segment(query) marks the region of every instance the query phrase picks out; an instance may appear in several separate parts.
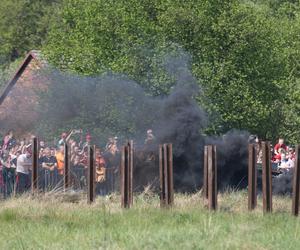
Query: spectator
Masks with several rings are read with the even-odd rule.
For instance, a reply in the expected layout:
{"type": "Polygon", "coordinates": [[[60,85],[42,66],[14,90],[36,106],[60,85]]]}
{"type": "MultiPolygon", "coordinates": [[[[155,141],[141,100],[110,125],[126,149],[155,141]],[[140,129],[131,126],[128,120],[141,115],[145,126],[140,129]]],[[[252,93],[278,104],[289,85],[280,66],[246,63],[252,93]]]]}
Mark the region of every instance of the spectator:
{"type": "Polygon", "coordinates": [[[85,168],[89,167],[88,166],[88,148],[86,147],[85,146],[83,154],[80,155],[80,159],[79,164],[85,168]]]}
{"type": "Polygon", "coordinates": [[[90,134],[87,134],[86,136],[86,140],[82,147],[83,149],[84,151],[85,149],[86,148],[91,145],[91,142],[92,138],[90,134]]]}
{"type": "Polygon", "coordinates": [[[30,189],[30,179],[29,174],[32,167],[32,153],[30,148],[28,148],[25,154],[21,154],[17,159],[17,170],[16,168],[17,176],[17,192],[21,194],[22,193],[30,189]]]}
{"type": "Polygon", "coordinates": [[[256,159],[258,168],[261,168],[262,166],[262,147],[261,140],[257,139],[259,138],[257,136],[255,140],[256,157],[256,159]]]}
{"type": "Polygon", "coordinates": [[[70,138],[69,142],[71,154],[73,154],[76,146],[77,146],[77,143],[74,139],[70,138]]]}
{"type": "Polygon", "coordinates": [[[58,147],[64,145],[66,142],[69,143],[69,141],[72,135],[77,134],[75,133],[79,133],[82,131],[80,130],[72,130],[68,133],[64,132],[63,134],[62,132],[61,138],[58,143],[58,147]]]}
{"type": "Polygon", "coordinates": [[[26,140],[24,139],[20,141],[19,147],[18,150],[22,153],[20,154],[24,154],[26,150],[26,140]]]}
{"type": "Polygon", "coordinates": [[[49,147],[46,147],[44,151],[45,155],[41,158],[40,159],[40,163],[43,171],[43,175],[42,176],[44,177],[42,181],[43,183],[43,188],[49,190],[49,186],[50,188],[54,187],[55,177],[54,171],[56,170],[57,166],[57,162],[56,157],[55,157],[51,155],[51,151],[49,147]]]}
{"type": "Polygon", "coordinates": [[[44,149],[46,146],[45,141],[41,140],[39,142],[39,147],[40,149],[44,149]]]}
{"type": "Polygon", "coordinates": [[[71,149],[71,158],[70,160],[71,164],[74,164],[75,160],[75,158],[78,159],[81,157],[79,156],[83,154],[83,152],[80,152],[80,150],[78,146],[77,145],[72,148],[71,149]]]}
{"type": "Polygon", "coordinates": [[[39,153],[39,158],[41,158],[45,155],[44,152],[44,148],[40,148],[39,153]]]}
{"type": "Polygon", "coordinates": [[[11,129],[5,136],[3,140],[2,146],[2,150],[9,150],[14,146],[16,145],[16,141],[14,137],[13,132],[11,129]]]}
{"type": "Polygon", "coordinates": [[[108,141],[105,147],[105,151],[109,151],[109,149],[111,146],[111,145],[115,144],[115,140],[114,137],[110,137],[109,139],[108,137],[108,141]]]}
{"type": "Polygon", "coordinates": [[[280,169],[288,170],[294,167],[294,161],[292,160],[292,156],[290,154],[286,154],[286,152],[282,151],[281,156],[281,162],[279,166],[280,169]]]}
{"type": "Polygon", "coordinates": [[[288,153],[289,151],[289,156],[294,162],[295,160],[295,149],[291,147],[289,147],[288,153]]]}
{"type": "Polygon", "coordinates": [[[279,153],[279,149],[281,148],[285,150],[286,151],[287,151],[287,147],[284,143],[284,139],[283,138],[279,138],[278,143],[275,145],[274,150],[275,155],[278,155],[279,153]]]}
{"type": "Polygon", "coordinates": [[[145,144],[147,145],[148,144],[152,144],[155,139],[155,135],[154,137],[153,132],[151,129],[148,129],[147,132],[147,136],[145,140],[145,144]]]}
{"type": "Polygon", "coordinates": [[[50,149],[51,153],[51,157],[52,156],[56,157],[56,149],[53,147],[51,147],[50,149]]]}
{"type": "Polygon", "coordinates": [[[66,141],[67,136],[67,132],[66,134],[65,132],[61,134],[61,138],[58,143],[58,147],[65,145],[64,144],[67,140],[66,141]]]}
{"type": "Polygon", "coordinates": [[[275,154],[273,158],[273,160],[276,164],[277,162],[279,166],[280,165],[282,158],[283,160],[282,156],[285,156],[286,151],[282,148],[279,148],[278,153],[279,154],[275,154]]]}
{"type": "Polygon", "coordinates": [[[105,179],[105,160],[99,148],[97,148],[95,153],[96,163],[96,182],[103,182],[105,179]]]}
{"type": "Polygon", "coordinates": [[[9,197],[12,193],[14,189],[15,172],[15,168],[12,168],[11,165],[11,159],[9,154],[7,153],[9,152],[5,152],[2,156],[1,162],[2,168],[2,178],[4,187],[3,192],[4,190],[4,198],[5,198],[9,197]]]}
{"type": "Polygon", "coordinates": [[[58,152],[56,154],[56,158],[57,164],[58,174],[62,176],[64,172],[64,146],[60,146],[58,152]]]}

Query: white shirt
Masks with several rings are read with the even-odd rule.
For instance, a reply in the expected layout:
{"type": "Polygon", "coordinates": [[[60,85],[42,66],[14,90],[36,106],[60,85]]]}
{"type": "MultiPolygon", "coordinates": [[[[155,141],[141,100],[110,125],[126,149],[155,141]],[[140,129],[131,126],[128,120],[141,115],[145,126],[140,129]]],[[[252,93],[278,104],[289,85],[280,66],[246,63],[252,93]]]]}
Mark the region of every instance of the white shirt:
{"type": "Polygon", "coordinates": [[[31,169],[32,163],[32,158],[27,158],[27,155],[25,154],[21,154],[17,159],[17,166],[16,171],[24,174],[29,174],[29,170],[31,169]]]}

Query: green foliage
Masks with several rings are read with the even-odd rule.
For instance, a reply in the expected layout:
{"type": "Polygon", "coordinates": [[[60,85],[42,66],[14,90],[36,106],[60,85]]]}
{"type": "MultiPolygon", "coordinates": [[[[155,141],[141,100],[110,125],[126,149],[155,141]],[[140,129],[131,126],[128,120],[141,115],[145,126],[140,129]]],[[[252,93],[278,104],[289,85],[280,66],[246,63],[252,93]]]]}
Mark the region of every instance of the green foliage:
{"type": "Polygon", "coordinates": [[[168,70],[165,59],[185,52],[191,57],[191,70],[203,91],[197,98],[199,104],[209,113],[210,125],[205,132],[209,134],[220,134],[234,128],[247,130],[264,138],[273,139],[279,135],[283,135],[292,142],[300,141],[299,103],[299,56],[300,12],[298,0],[246,0],[242,1],[232,0],[185,0],[117,0],[113,1],[101,0],[67,0],[55,1],[37,0],[33,1],[19,0],[2,0],[0,11],[0,57],[3,62],[10,62],[32,48],[39,48],[45,43],[43,50],[49,62],[63,70],[91,76],[111,71],[123,74],[136,81],[152,96],[165,95],[177,81],[168,70]]]}
{"type": "Polygon", "coordinates": [[[0,66],[0,92],[1,92],[5,85],[13,76],[19,66],[21,62],[21,60],[16,60],[15,62],[11,63],[8,67],[2,68],[0,66]]]}
{"type": "Polygon", "coordinates": [[[161,67],[161,58],[172,50],[172,46],[166,46],[162,41],[161,35],[157,31],[156,19],[157,11],[157,1],[142,1],[132,0],[127,2],[121,1],[101,1],[65,0],[57,22],[53,26],[49,36],[47,45],[44,51],[50,61],[61,68],[86,75],[94,75],[109,71],[125,73],[140,83],[145,87],[153,94],[157,95],[166,93],[172,84],[172,80],[167,75],[161,67]]]}
{"type": "Polygon", "coordinates": [[[280,1],[275,4],[267,1],[246,1],[242,3],[233,0],[221,1],[181,1],[177,0],[157,1],[104,1],[65,0],[57,21],[52,27],[45,50],[50,61],[61,68],[88,75],[92,75],[110,71],[125,73],[138,82],[150,93],[156,95],[166,93],[175,82],[166,74],[160,58],[172,51],[184,50],[191,55],[193,72],[203,89],[204,95],[198,97],[199,104],[205,107],[210,116],[211,126],[207,129],[207,133],[223,133],[233,128],[245,129],[262,137],[275,138],[284,128],[280,124],[285,124],[287,92],[294,80],[289,64],[294,65],[290,57],[296,62],[299,57],[295,53],[299,47],[296,36],[291,43],[289,33],[294,31],[288,27],[295,22],[295,17],[298,12],[297,3],[280,1]],[[284,46],[290,42],[288,49],[284,46]]]}
{"type": "Polygon", "coordinates": [[[1,0],[0,7],[0,66],[6,66],[11,62],[20,57],[22,57],[29,51],[33,49],[40,49],[47,33],[52,13],[52,4],[58,1],[54,0],[1,0]]]}

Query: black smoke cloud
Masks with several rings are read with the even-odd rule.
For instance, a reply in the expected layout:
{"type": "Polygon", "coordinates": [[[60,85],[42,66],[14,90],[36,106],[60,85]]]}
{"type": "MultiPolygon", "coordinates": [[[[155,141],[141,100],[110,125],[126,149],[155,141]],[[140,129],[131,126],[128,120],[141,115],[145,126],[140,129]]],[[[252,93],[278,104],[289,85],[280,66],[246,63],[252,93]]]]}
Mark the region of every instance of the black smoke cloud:
{"type": "Polygon", "coordinates": [[[272,190],[273,194],[282,195],[291,195],[292,193],[293,174],[295,172],[292,170],[288,171],[290,172],[286,172],[277,176],[274,176],[272,182],[272,190]]]}
{"type": "Polygon", "coordinates": [[[247,166],[248,158],[248,152],[247,147],[248,143],[249,133],[245,131],[232,130],[226,134],[221,137],[213,137],[215,138],[207,137],[206,140],[206,144],[212,144],[216,145],[217,149],[218,178],[218,184],[220,189],[233,188],[245,188],[247,185],[247,174],[248,170],[247,166]]]}
{"type": "MultiPolygon", "coordinates": [[[[120,144],[124,143],[129,139],[134,139],[137,149],[149,150],[142,146],[146,136],[147,129],[151,128],[156,138],[155,143],[150,150],[157,153],[159,143],[173,143],[174,159],[174,173],[175,189],[183,191],[191,191],[200,188],[202,184],[203,160],[203,149],[205,144],[216,144],[218,153],[218,182],[221,189],[231,186],[245,187],[247,179],[247,144],[248,136],[247,132],[232,131],[221,137],[207,137],[202,134],[209,122],[206,114],[196,101],[195,97],[201,94],[201,89],[189,69],[189,59],[185,56],[180,57],[170,57],[166,59],[164,67],[173,80],[174,85],[169,95],[160,97],[150,97],[140,85],[127,77],[122,75],[107,74],[96,77],[84,77],[59,72],[55,70],[48,70],[44,72],[48,85],[47,92],[38,93],[40,99],[36,108],[39,113],[39,122],[33,121],[32,130],[44,137],[50,136],[72,128],[82,128],[92,134],[94,142],[103,147],[108,137],[115,136],[120,137],[120,144]]],[[[150,166],[140,161],[136,170],[137,180],[142,180],[139,185],[145,185],[158,175],[158,164],[150,166]],[[146,175],[152,178],[141,178],[146,175]]]]}

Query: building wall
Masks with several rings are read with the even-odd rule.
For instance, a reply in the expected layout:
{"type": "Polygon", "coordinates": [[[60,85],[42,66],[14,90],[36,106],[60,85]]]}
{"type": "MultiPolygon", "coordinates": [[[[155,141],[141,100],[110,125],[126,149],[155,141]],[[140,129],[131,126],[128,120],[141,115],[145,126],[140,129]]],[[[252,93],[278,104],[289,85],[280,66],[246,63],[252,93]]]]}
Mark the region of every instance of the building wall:
{"type": "Polygon", "coordinates": [[[46,85],[46,81],[45,77],[41,74],[41,64],[37,59],[32,59],[21,76],[15,84],[3,102],[0,106],[0,129],[2,133],[8,131],[6,130],[12,129],[18,134],[22,134],[29,131],[33,130],[34,125],[38,120],[38,110],[39,100],[38,96],[41,91],[45,91],[47,89],[46,85]]]}

